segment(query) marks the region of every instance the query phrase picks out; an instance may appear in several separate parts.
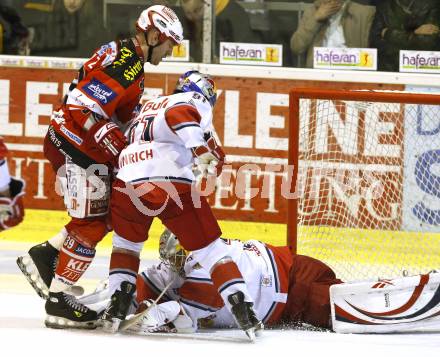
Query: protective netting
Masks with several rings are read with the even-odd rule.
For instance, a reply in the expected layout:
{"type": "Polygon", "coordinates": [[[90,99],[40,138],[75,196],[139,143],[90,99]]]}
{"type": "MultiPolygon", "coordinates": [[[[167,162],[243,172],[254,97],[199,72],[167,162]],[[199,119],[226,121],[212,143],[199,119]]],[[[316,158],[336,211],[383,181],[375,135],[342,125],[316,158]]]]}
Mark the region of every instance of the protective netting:
{"type": "Polygon", "coordinates": [[[299,171],[297,186],[299,195],[298,216],[297,250],[299,254],[306,254],[324,261],[334,269],[339,277],[346,281],[370,278],[386,278],[429,271],[440,267],[440,105],[432,105],[341,100],[300,99],[299,171]]]}

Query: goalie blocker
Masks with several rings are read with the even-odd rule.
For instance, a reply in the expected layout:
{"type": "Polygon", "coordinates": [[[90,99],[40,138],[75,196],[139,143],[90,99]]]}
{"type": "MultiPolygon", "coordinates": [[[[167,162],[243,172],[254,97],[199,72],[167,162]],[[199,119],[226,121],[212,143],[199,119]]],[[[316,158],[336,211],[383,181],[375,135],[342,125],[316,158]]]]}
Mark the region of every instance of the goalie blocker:
{"type": "Polygon", "coordinates": [[[425,332],[440,331],[440,272],[432,272],[428,274],[406,277],[389,280],[383,280],[366,282],[339,284],[330,287],[330,296],[333,331],[340,333],[384,333],[418,331],[425,332]]]}

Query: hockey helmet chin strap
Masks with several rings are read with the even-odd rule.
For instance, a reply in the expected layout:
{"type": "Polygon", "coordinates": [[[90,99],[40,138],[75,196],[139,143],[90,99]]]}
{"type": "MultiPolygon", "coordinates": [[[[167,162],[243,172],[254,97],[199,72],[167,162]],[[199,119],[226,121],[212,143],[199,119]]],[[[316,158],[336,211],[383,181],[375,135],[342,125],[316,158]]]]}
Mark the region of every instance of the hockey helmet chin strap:
{"type": "Polygon", "coordinates": [[[144,32],[144,36],[147,44],[148,46],[148,53],[147,57],[146,62],[151,63],[152,54],[154,49],[155,48],[161,45],[161,43],[159,42],[155,45],[150,45],[150,44],[148,40],[147,32],[144,32]]]}

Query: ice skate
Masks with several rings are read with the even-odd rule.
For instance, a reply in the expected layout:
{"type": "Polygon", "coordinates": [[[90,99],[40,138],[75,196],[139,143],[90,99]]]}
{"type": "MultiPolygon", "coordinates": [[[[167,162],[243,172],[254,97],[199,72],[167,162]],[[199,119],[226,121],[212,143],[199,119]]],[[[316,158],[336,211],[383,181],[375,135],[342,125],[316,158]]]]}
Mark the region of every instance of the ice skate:
{"type": "Polygon", "coordinates": [[[109,304],[103,314],[101,318],[104,331],[113,333],[117,331],[121,322],[126,318],[130,305],[132,302],[134,293],[136,289],[136,285],[127,281],[123,281],[120,286],[120,290],[116,290],[111,297],[109,304]]]}
{"type": "Polygon", "coordinates": [[[262,330],[265,328],[262,322],[258,320],[252,307],[253,303],[244,301],[244,294],[240,291],[233,294],[229,295],[228,300],[231,305],[231,311],[238,325],[246,334],[251,341],[255,340],[257,336],[261,336],[262,330]]]}
{"type": "Polygon", "coordinates": [[[49,287],[53,278],[59,251],[47,242],[44,243],[34,246],[29,250],[27,254],[18,257],[16,261],[20,269],[28,281],[40,297],[47,300],[49,296],[49,287]]]}
{"type": "Polygon", "coordinates": [[[86,306],[78,302],[74,296],[67,294],[63,292],[55,293],[50,292],[45,307],[47,315],[45,322],[46,327],[62,329],[66,328],[89,329],[93,329],[97,327],[98,320],[97,313],[86,306]]]}

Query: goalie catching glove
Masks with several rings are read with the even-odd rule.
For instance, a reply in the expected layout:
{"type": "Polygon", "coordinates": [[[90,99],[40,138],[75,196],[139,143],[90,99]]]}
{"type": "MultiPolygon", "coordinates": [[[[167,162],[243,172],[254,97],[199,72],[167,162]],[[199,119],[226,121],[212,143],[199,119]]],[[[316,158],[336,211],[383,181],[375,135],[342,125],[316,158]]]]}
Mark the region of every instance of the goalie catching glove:
{"type": "Polygon", "coordinates": [[[103,121],[100,121],[92,126],[88,132],[85,141],[87,150],[92,157],[98,157],[102,158],[102,164],[107,162],[116,167],[118,163],[118,158],[120,153],[127,145],[127,140],[119,128],[115,123],[103,121]]]}
{"type": "Polygon", "coordinates": [[[22,222],[24,215],[24,208],[22,198],[24,196],[25,192],[24,193],[25,184],[23,180],[11,177],[11,180],[9,186],[10,197],[0,197],[0,232],[6,230],[15,226],[22,222]]]}

